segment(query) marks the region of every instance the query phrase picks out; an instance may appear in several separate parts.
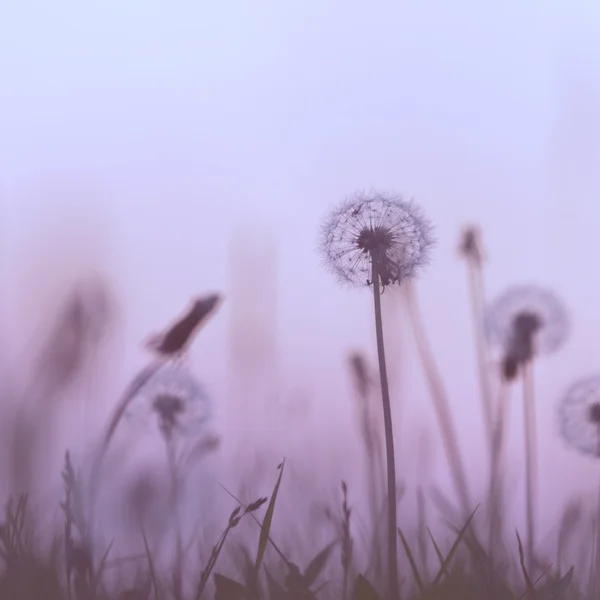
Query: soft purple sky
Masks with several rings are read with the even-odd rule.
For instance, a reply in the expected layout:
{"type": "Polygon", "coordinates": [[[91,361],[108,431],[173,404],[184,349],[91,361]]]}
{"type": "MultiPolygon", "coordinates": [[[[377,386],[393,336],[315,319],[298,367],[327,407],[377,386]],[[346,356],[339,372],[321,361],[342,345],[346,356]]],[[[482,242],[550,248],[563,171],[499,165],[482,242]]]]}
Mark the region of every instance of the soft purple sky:
{"type": "MultiPolygon", "coordinates": [[[[0,7],[0,242],[4,273],[3,328],[14,337],[26,311],[37,311],[38,323],[59,298],[61,287],[91,268],[109,273],[121,303],[123,325],[121,383],[141,361],[138,342],[182,310],[193,292],[231,288],[228,251],[234,233],[241,229],[278,246],[278,315],[283,374],[290,388],[309,394],[319,388],[331,404],[320,412],[320,426],[327,430],[346,400],[340,386],[344,354],[350,347],[369,347],[372,331],[369,294],[342,291],[320,266],[315,250],[318,225],[331,206],[357,188],[393,190],[415,197],[435,224],[439,244],[419,286],[426,323],[457,411],[472,465],[481,468],[474,363],[469,328],[465,269],[454,251],[460,226],[468,220],[482,225],[489,259],[487,278],[492,295],[511,283],[531,280],[558,290],[573,313],[573,334],[565,350],[540,364],[538,390],[542,453],[547,453],[543,490],[554,489],[560,471],[562,494],[593,487],[594,466],[555,442],[554,406],[569,381],[600,369],[598,355],[600,287],[593,257],[599,256],[600,188],[600,9],[596,1],[514,0],[493,4],[476,1],[362,2],[350,0],[166,2],[147,0],[76,2],[6,1],[0,7]]],[[[217,396],[223,395],[229,309],[227,303],[194,352],[217,396]]],[[[426,421],[427,394],[411,369],[407,385],[412,421],[406,435],[426,421]]],[[[514,453],[521,455],[517,429],[514,453]]]]}

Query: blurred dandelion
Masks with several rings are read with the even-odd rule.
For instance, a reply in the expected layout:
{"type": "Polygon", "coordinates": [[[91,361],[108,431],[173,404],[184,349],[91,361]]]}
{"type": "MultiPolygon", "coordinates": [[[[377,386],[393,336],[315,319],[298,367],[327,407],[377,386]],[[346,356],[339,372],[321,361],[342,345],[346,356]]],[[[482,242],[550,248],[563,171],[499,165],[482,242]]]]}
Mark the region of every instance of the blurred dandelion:
{"type": "Polygon", "coordinates": [[[174,584],[179,592],[182,582],[183,550],[182,528],[180,514],[180,470],[178,466],[177,442],[182,439],[198,437],[204,432],[206,424],[210,421],[211,413],[210,400],[203,387],[191,373],[181,364],[166,362],[154,373],[138,391],[126,410],[126,416],[146,424],[152,421],[156,423],[165,443],[168,467],[171,483],[171,512],[175,520],[176,550],[176,561],[174,567],[174,584]]]}
{"type": "MultiPolygon", "coordinates": [[[[600,459],[600,375],[594,375],[576,382],[567,390],[558,405],[558,421],[560,434],[567,444],[581,453],[600,459]]],[[[597,549],[595,555],[595,575],[593,583],[595,590],[600,583],[600,556],[597,549]]],[[[597,508],[596,539],[596,548],[600,548],[600,493],[597,508]]]]}
{"type": "MultiPolygon", "coordinates": [[[[486,314],[485,323],[486,331],[491,343],[497,346],[501,353],[502,374],[505,382],[514,381],[520,374],[523,388],[524,434],[525,440],[527,551],[529,564],[533,566],[535,543],[535,529],[534,510],[537,482],[537,450],[534,384],[532,363],[539,354],[556,351],[565,341],[568,335],[569,323],[567,312],[561,301],[550,291],[531,285],[521,285],[509,289],[492,303],[486,314]]],[[[505,434],[502,426],[502,439],[505,434]]],[[[495,442],[502,445],[502,440],[495,442]]]]}
{"type": "Polygon", "coordinates": [[[572,447],[582,453],[600,458],[600,375],[596,375],[577,382],[568,389],[558,406],[558,416],[560,433],[564,440],[572,447]]]}
{"type": "Polygon", "coordinates": [[[384,344],[380,294],[388,285],[399,285],[417,274],[428,261],[433,242],[431,225],[422,215],[416,204],[396,196],[390,196],[379,193],[365,194],[358,193],[346,200],[330,216],[323,225],[321,239],[321,252],[327,266],[342,283],[358,286],[370,286],[373,290],[375,319],[384,419],[387,458],[389,595],[394,600],[399,597],[397,565],[397,506],[395,458],[392,419],[384,344]]]}
{"type": "Polygon", "coordinates": [[[562,346],[568,336],[569,324],[567,312],[561,301],[550,291],[531,285],[514,286],[497,298],[487,311],[485,319],[485,328],[491,344],[496,346],[502,351],[502,367],[504,377],[510,381],[516,377],[519,368],[532,360],[538,354],[554,352],[562,346]]]}
{"type": "Polygon", "coordinates": [[[145,425],[149,425],[153,422],[157,425],[160,432],[165,438],[171,439],[178,434],[184,437],[195,437],[202,433],[210,420],[212,412],[210,399],[204,388],[198,381],[185,367],[172,363],[164,363],[139,390],[128,407],[125,414],[131,421],[145,425]]]}

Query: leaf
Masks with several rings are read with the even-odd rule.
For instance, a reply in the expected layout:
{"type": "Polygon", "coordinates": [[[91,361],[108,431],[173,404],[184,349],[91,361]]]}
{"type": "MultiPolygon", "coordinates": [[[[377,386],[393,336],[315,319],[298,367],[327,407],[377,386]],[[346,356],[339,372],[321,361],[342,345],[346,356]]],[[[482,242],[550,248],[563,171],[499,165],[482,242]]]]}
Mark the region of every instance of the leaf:
{"type": "Polygon", "coordinates": [[[284,460],[279,466],[279,474],[265,514],[265,516],[261,528],[254,571],[253,582],[253,586],[258,580],[258,576],[269,539],[269,535],[273,517],[277,497],[282,478],[285,462],[284,460]]]}
{"type": "Polygon", "coordinates": [[[352,595],[352,600],[381,600],[378,593],[370,582],[365,578],[359,574],[356,580],[353,594],[352,595]]]}
{"type": "Polygon", "coordinates": [[[536,599],[536,594],[533,583],[528,573],[526,568],[523,548],[521,540],[517,530],[516,534],[518,543],[520,563],[523,574],[525,579],[526,585],[527,594],[532,598],[536,599]]]}
{"type": "Polygon", "coordinates": [[[403,546],[411,567],[413,574],[421,595],[425,594],[425,587],[420,576],[416,562],[405,537],[401,529],[398,527],[398,533],[401,539],[403,546]]]}
{"type": "Polygon", "coordinates": [[[325,567],[328,561],[332,551],[338,541],[335,540],[329,544],[313,558],[307,567],[304,573],[304,581],[307,587],[310,587],[314,583],[325,567]]]}
{"type": "Polygon", "coordinates": [[[215,593],[215,600],[245,600],[246,596],[246,590],[244,586],[236,581],[228,578],[217,573],[214,573],[214,580],[216,588],[215,593]]]}

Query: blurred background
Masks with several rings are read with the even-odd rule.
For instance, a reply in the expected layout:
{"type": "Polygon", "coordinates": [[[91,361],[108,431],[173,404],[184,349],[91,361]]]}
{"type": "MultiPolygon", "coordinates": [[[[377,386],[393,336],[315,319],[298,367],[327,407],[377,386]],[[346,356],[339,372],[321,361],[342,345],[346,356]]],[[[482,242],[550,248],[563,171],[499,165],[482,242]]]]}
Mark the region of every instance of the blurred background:
{"type": "MultiPolygon", "coordinates": [[[[149,360],[141,342],[184,311],[192,295],[218,290],[226,302],[193,346],[191,362],[213,398],[224,457],[214,476],[225,484],[248,465],[230,460],[241,448],[267,449],[272,461],[263,466],[271,479],[283,454],[299,470],[312,470],[314,485],[352,476],[360,452],[353,397],[346,361],[348,350],[363,350],[376,362],[369,290],[346,291],[323,269],[316,249],[320,224],[334,205],[356,190],[394,191],[416,199],[435,226],[437,243],[431,264],[417,283],[425,324],[449,392],[473,485],[484,488],[486,467],[465,265],[456,252],[461,226],[470,222],[480,225],[488,258],[485,275],[490,297],[517,283],[533,282],[554,289],[571,311],[572,329],[567,346],[536,364],[541,463],[540,530],[548,531],[566,498],[581,492],[595,498],[598,464],[575,455],[556,435],[555,405],[571,381],[600,370],[598,355],[600,287],[594,261],[600,250],[600,208],[600,7],[592,0],[512,0],[492,5],[473,0],[405,2],[227,0],[202,2],[142,0],[50,3],[30,0],[0,6],[0,323],[2,368],[7,375],[27,370],[30,354],[72,286],[83,279],[101,280],[111,295],[114,316],[107,336],[62,423],[64,446],[82,444],[100,429],[125,384],[149,360]]],[[[446,465],[423,376],[397,293],[384,297],[401,475],[413,484],[435,482],[450,491],[446,465]]],[[[516,396],[509,436],[516,505],[523,494],[521,410],[516,396]]],[[[57,481],[64,448],[58,448],[55,469],[57,481]]]]}

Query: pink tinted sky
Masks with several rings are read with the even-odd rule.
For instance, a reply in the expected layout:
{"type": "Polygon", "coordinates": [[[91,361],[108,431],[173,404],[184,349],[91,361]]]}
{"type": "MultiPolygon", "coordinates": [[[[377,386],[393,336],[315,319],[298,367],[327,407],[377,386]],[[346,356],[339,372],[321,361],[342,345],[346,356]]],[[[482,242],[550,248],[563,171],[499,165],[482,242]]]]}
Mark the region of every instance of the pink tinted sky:
{"type": "MultiPolygon", "coordinates": [[[[342,358],[349,347],[369,347],[372,333],[369,294],[342,291],[320,266],[315,250],[318,225],[331,206],[356,188],[395,190],[416,198],[436,225],[437,249],[419,285],[426,322],[455,406],[472,467],[483,469],[464,267],[454,253],[459,227],[468,220],[482,225],[489,254],[488,283],[492,295],[512,283],[532,280],[558,290],[573,313],[573,336],[561,353],[540,363],[538,393],[545,490],[555,489],[560,476],[560,498],[578,489],[591,490],[595,465],[566,450],[555,438],[554,407],[569,381],[597,370],[600,292],[593,258],[600,252],[598,235],[600,184],[600,10],[594,1],[509,0],[493,6],[473,0],[401,3],[316,0],[288,3],[271,1],[174,2],[106,0],[102,2],[6,2],[0,8],[0,229],[4,275],[3,328],[14,338],[26,311],[34,310],[39,323],[58,300],[61,287],[91,267],[110,273],[122,308],[122,364],[115,379],[121,383],[142,360],[137,343],[183,309],[192,291],[231,289],[227,248],[239,228],[277,243],[279,272],[277,309],[284,376],[290,388],[318,394],[330,404],[319,413],[320,427],[328,430],[344,404],[342,358]]],[[[227,304],[195,349],[195,361],[211,367],[206,375],[218,396],[223,396],[229,310],[227,304]]],[[[409,368],[407,398],[417,430],[426,420],[428,399],[418,373],[409,368]]],[[[514,457],[520,456],[519,436],[514,433],[514,457]]],[[[34,323],[19,343],[35,334],[34,323]]],[[[417,445],[407,441],[406,451],[417,452],[417,445]]]]}

